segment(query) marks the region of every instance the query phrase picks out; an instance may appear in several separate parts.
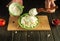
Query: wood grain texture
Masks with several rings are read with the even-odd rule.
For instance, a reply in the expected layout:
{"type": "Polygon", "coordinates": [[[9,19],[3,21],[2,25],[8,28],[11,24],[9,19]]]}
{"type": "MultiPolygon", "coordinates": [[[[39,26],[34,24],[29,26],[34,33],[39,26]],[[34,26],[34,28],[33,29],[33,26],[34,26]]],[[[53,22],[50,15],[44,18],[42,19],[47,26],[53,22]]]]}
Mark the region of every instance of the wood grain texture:
{"type": "Polygon", "coordinates": [[[40,41],[40,35],[39,31],[27,31],[27,41],[40,41]]]}
{"type": "Polygon", "coordinates": [[[14,33],[13,41],[27,41],[27,32],[23,31],[17,31],[17,33],[14,33]]]}

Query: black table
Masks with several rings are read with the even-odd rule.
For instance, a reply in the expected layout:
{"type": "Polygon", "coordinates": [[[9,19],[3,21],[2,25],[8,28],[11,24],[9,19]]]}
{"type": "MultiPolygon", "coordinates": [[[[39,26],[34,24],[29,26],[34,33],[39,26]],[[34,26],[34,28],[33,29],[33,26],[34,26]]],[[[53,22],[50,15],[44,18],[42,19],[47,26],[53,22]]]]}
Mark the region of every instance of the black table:
{"type": "MultiPolygon", "coordinates": [[[[47,15],[48,16],[49,22],[51,27],[51,31],[17,31],[17,33],[15,31],[7,31],[8,21],[9,21],[9,14],[8,14],[9,12],[8,12],[8,8],[6,6],[12,0],[6,0],[4,1],[4,0],[1,0],[0,3],[1,5],[0,5],[0,18],[4,18],[6,20],[7,23],[6,23],[6,26],[3,27],[0,27],[0,41],[60,41],[60,26],[53,26],[53,25],[51,25],[51,21],[52,21],[52,19],[54,19],[54,18],[59,18],[60,19],[60,10],[59,10],[60,8],[57,9],[55,13],[52,14],[49,14],[49,13],[44,13],[44,12],[39,13],[38,15],[47,15]]],[[[30,9],[34,7],[39,8],[39,7],[45,7],[43,5],[44,4],[44,0],[42,0],[40,1],[38,0],[36,1],[34,0],[32,1],[33,0],[29,1],[29,0],[26,0],[26,1],[24,0],[24,3],[26,3],[26,4],[24,4],[25,7],[24,9],[24,12],[23,13],[28,12],[30,8],[30,9]],[[37,4],[36,4],[37,1],[37,4]],[[31,2],[33,2],[31,3],[31,2]],[[41,3],[41,2],[43,2],[41,3]],[[42,4],[43,3],[43,4],[42,4]]],[[[60,5],[60,3],[57,3],[58,5],[60,7],[59,5],[60,5]]],[[[59,2],[59,0],[57,2],[59,2]]]]}

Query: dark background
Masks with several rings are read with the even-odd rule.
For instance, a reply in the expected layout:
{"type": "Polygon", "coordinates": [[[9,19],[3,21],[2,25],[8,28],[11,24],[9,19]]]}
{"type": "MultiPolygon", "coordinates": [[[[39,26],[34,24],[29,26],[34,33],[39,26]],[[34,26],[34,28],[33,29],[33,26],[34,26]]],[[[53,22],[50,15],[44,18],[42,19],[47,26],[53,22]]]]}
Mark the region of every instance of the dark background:
{"type": "MultiPolygon", "coordinates": [[[[11,32],[7,31],[7,27],[9,19],[9,12],[7,7],[5,6],[12,0],[0,0],[0,18],[4,18],[6,21],[6,26],[2,27],[0,27],[0,41],[12,41],[12,32],[10,31],[11,32]]],[[[23,4],[25,8],[24,7],[24,12],[22,13],[25,13],[29,11],[30,9],[35,7],[38,8],[44,7],[44,1],[46,0],[23,0],[23,4]]],[[[49,14],[50,18],[49,19],[52,17],[55,18],[56,16],[59,17],[60,18],[59,16],[60,16],[60,15],[59,15],[60,11],[57,12],[56,10],[56,13],[58,14],[52,14],[52,16],[50,16],[49,14]],[[54,15],[54,17],[53,16],[54,15]]],[[[56,0],[55,3],[58,7],[60,7],[60,0],[56,0]]],[[[18,39],[15,40],[16,36],[17,36],[21,34],[20,33],[16,34],[16,35],[14,38],[15,41],[17,41],[18,39]]],[[[24,39],[23,34],[23,32],[21,32],[22,35],[21,40],[23,40],[24,39]]],[[[35,39],[39,38],[37,36],[40,36],[38,35],[36,36],[37,35],[35,35],[37,38],[35,39]]],[[[43,36],[45,34],[44,32],[43,36]]],[[[55,33],[57,34],[56,31],[55,33]]],[[[59,9],[60,9],[60,8],[57,8],[59,9]]],[[[26,33],[25,31],[24,33],[26,33]]],[[[57,39],[59,39],[58,37],[57,39]]],[[[54,31],[53,32],[54,34],[54,31]]],[[[28,33],[29,33],[29,32],[28,31],[28,33]]],[[[32,37],[31,36],[31,38],[32,38],[32,37]]],[[[29,39],[30,39],[30,38],[29,37],[29,39]]],[[[42,38],[42,40],[43,40],[43,39],[42,38]]],[[[50,40],[51,40],[51,39],[50,38],[50,40]]]]}

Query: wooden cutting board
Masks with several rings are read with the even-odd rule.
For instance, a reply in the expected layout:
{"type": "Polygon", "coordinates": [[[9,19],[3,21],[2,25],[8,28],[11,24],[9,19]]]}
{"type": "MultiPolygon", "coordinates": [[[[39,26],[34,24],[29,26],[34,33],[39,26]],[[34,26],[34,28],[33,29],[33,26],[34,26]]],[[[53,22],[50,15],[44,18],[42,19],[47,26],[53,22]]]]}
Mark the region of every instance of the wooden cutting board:
{"type": "MultiPolygon", "coordinates": [[[[39,20],[39,24],[33,29],[31,30],[51,30],[48,19],[49,18],[45,15],[41,15],[43,16],[38,16],[39,20]]],[[[19,26],[17,21],[18,19],[18,17],[11,17],[10,16],[9,21],[7,29],[9,31],[17,31],[22,30],[22,31],[27,29],[22,28],[19,26]]]]}

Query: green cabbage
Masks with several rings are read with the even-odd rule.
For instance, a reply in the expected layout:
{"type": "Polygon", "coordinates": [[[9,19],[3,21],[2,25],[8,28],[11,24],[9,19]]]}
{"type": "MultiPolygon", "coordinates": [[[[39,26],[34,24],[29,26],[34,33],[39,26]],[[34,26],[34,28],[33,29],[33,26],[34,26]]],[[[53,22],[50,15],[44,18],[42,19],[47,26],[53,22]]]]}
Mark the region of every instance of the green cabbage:
{"type": "Polygon", "coordinates": [[[23,6],[18,3],[11,3],[9,6],[9,11],[11,15],[16,16],[20,16],[20,14],[22,14],[24,6],[23,6]]]}

